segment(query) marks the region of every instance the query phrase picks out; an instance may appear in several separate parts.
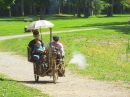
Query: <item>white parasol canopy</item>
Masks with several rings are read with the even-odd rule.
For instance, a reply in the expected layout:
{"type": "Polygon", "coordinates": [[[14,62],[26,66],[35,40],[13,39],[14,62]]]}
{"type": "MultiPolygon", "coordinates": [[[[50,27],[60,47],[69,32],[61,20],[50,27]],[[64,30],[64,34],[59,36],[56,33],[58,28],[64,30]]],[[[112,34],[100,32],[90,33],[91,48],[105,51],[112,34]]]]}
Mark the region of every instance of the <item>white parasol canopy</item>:
{"type": "Polygon", "coordinates": [[[32,29],[46,28],[51,28],[55,25],[53,24],[49,21],[45,20],[38,20],[33,22],[26,28],[31,30],[32,29]]]}

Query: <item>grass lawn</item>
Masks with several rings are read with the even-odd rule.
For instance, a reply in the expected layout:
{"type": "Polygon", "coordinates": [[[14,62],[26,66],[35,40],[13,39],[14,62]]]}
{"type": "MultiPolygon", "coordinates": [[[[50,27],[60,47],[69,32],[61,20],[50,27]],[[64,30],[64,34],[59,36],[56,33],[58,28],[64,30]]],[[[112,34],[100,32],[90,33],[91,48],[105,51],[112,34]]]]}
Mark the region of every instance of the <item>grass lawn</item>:
{"type": "MultiPolygon", "coordinates": [[[[129,57],[130,49],[129,44],[130,46],[128,39],[130,38],[129,34],[124,33],[124,32],[114,29],[104,28],[106,29],[95,30],[87,31],[83,31],[70,33],[66,33],[58,34],[60,36],[61,40],[60,40],[64,45],[66,56],[65,60],[66,60],[65,64],[68,64],[68,63],[72,57],[72,53],[75,51],[81,52],[81,53],[85,55],[87,62],[87,64],[90,64],[83,70],[81,70],[77,65],[71,64],[68,65],[68,66],[72,71],[82,75],[85,75],[93,77],[94,79],[105,80],[115,80],[130,81],[130,72],[129,57]]],[[[18,54],[22,55],[27,56],[26,49],[28,42],[34,37],[25,37],[23,38],[13,39],[0,42],[0,45],[2,49],[0,49],[2,51],[12,51],[17,53],[18,54]]],[[[49,35],[44,35],[43,38],[45,44],[48,44],[49,39],[49,35]]],[[[127,28],[127,30],[130,30],[130,28],[127,28]]]]}
{"type": "MultiPolygon", "coordinates": [[[[70,16],[62,16],[57,15],[53,17],[44,18],[55,24],[53,31],[78,29],[81,28],[87,27],[88,28],[93,28],[97,27],[102,29],[96,30],[92,30],[75,32],[71,33],[65,33],[57,34],[60,36],[60,40],[63,44],[65,49],[66,54],[65,55],[65,65],[75,73],[85,76],[89,76],[94,79],[100,80],[115,81],[119,80],[129,82],[130,80],[130,27],[128,24],[129,15],[114,15],[114,17],[105,17],[102,15],[97,17],[83,18],[78,18],[70,16]],[[71,59],[74,56],[72,55],[74,51],[76,51],[82,53],[87,61],[88,66],[85,67],[85,69],[81,69],[76,65],[78,64],[68,64],[71,59]]],[[[26,87],[19,83],[15,81],[11,80],[7,78],[2,75],[0,75],[0,97],[38,97],[48,97],[48,95],[44,96],[46,95],[41,94],[38,90],[26,87]],[[24,95],[27,94],[29,95],[24,95]]],[[[24,26],[28,26],[31,22],[25,22],[23,21],[23,17],[15,17],[13,18],[0,18],[0,36],[4,36],[20,34],[25,34],[24,31],[24,26]]],[[[27,51],[26,47],[27,47],[29,41],[33,39],[33,37],[29,36],[31,37],[26,37],[13,39],[2,41],[0,41],[0,51],[9,52],[15,52],[20,55],[28,57],[27,56],[27,51]]],[[[47,35],[43,35],[43,40],[47,46],[49,40],[49,35],[45,34],[47,35]]],[[[48,31],[48,29],[42,29],[42,33],[48,31]]],[[[37,20],[37,17],[33,17],[34,20],[37,20]]]]}
{"type": "Polygon", "coordinates": [[[42,94],[41,91],[36,89],[25,86],[23,84],[13,80],[1,74],[0,75],[0,97],[48,97],[50,96],[46,94],[42,94]]]}
{"type": "MultiPolygon", "coordinates": [[[[127,25],[128,27],[128,20],[130,17],[130,15],[114,15],[114,17],[106,17],[102,15],[101,15],[97,17],[94,16],[89,18],[80,18],[74,17],[71,15],[67,16],[57,15],[53,16],[55,17],[47,17],[46,15],[45,19],[50,21],[55,25],[53,29],[53,31],[65,30],[74,29],[84,28],[88,27],[87,28],[103,26],[121,25],[127,25]]],[[[24,29],[24,27],[29,25],[30,24],[32,23],[30,22],[25,22],[22,20],[26,17],[13,17],[11,18],[0,18],[0,36],[12,35],[19,34],[25,34],[24,29]]],[[[35,16],[31,17],[35,20],[36,20],[39,18],[35,16]]],[[[42,29],[42,32],[44,32],[48,31],[48,29],[42,29]]]]}

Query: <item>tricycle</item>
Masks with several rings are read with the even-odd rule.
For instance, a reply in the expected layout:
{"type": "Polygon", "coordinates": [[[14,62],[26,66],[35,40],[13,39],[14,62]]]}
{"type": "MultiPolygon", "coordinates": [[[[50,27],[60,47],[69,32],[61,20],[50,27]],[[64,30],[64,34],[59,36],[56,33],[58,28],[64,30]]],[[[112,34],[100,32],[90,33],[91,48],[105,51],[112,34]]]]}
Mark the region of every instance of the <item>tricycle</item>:
{"type": "MultiPolygon", "coordinates": [[[[46,46],[45,52],[46,51],[45,53],[40,55],[40,65],[37,65],[35,61],[30,61],[33,63],[34,71],[34,77],[36,82],[40,81],[39,80],[39,76],[40,77],[48,76],[53,77],[53,82],[56,83],[57,83],[58,76],[59,77],[64,77],[65,75],[65,67],[63,67],[64,63],[63,58],[59,52],[60,52],[58,48],[54,48],[51,46],[52,38],[52,30],[51,26],[53,26],[53,23],[52,25],[49,21],[43,20],[39,20],[34,22],[29,26],[28,27],[30,30],[32,26],[32,30],[34,28],[33,25],[36,22],[43,22],[38,24],[43,24],[44,21],[48,26],[50,29],[50,37],[47,38],[50,38],[50,44],[47,48],[46,46]]],[[[29,61],[29,47],[27,47],[28,59],[29,61]]],[[[41,28],[46,27],[46,25],[41,25],[40,27],[40,31],[41,33],[41,28]]],[[[42,34],[41,36],[41,41],[42,39],[42,34]]],[[[38,27],[35,28],[38,29],[38,27]]]]}
{"type": "Polygon", "coordinates": [[[50,48],[48,48],[47,50],[46,48],[46,53],[42,55],[41,54],[40,62],[41,60],[40,64],[41,63],[40,65],[36,65],[36,64],[35,60],[33,63],[34,71],[34,77],[36,82],[40,81],[39,80],[39,76],[40,77],[48,76],[53,77],[53,82],[56,83],[57,83],[57,81],[58,77],[62,77],[65,76],[65,68],[63,68],[63,65],[64,63],[61,56],[60,57],[58,49],[54,48],[50,50],[50,48]]]}

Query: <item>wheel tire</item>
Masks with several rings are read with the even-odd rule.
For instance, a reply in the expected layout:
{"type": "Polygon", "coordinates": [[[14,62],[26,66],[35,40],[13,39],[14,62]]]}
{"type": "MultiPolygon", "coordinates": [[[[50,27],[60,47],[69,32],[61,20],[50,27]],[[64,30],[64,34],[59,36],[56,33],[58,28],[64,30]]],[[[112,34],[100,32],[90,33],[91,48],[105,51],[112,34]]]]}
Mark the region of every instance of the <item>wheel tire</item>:
{"type": "Polygon", "coordinates": [[[35,75],[34,74],[35,81],[38,82],[39,80],[39,76],[35,75]]]}
{"type": "Polygon", "coordinates": [[[56,71],[53,75],[53,81],[56,85],[58,77],[58,73],[56,71]]]}

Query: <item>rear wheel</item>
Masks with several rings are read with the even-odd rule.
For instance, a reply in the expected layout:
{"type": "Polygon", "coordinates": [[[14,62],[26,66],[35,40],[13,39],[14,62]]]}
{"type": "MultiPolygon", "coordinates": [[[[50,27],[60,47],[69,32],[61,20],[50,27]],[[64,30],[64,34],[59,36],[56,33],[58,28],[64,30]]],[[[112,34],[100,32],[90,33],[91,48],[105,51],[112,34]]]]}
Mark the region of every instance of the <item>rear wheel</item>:
{"type": "Polygon", "coordinates": [[[34,74],[35,81],[38,82],[39,80],[39,76],[35,75],[34,74]]]}

